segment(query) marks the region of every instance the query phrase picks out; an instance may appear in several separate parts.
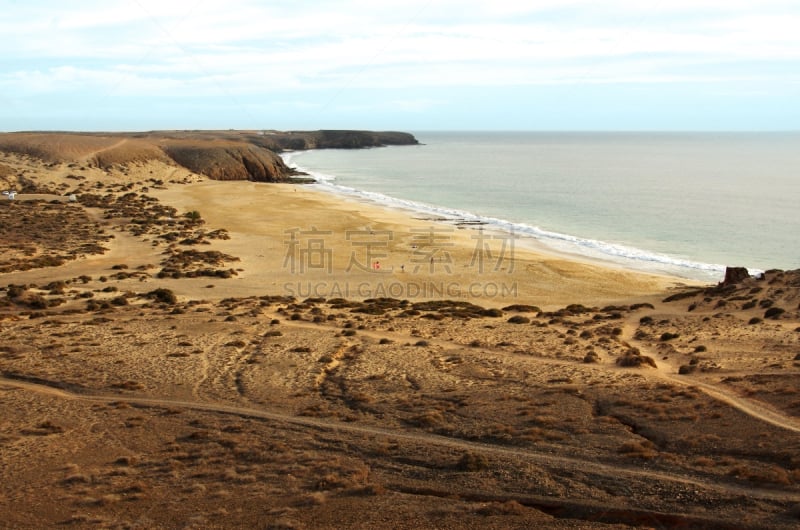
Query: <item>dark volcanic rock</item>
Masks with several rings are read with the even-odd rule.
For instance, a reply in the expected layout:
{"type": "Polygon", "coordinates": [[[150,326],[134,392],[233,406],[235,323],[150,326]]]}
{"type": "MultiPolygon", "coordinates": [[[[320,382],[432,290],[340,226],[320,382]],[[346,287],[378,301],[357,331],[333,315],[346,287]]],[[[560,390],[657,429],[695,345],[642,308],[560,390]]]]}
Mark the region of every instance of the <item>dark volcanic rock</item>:
{"type": "Polygon", "coordinates": [[[334,148],[353,149],[385,146],[390,145],[417,145],[418,142],[414,136],[408,133],[387,131],[383,132],[342,130],[322,130],[320,131],[274,132],[268,134],[247,136],[247,141],[274,151],[334,148]]]}
{"type": "Polygon", "coordinates": [[[747,279],[750,277],[748,269],[743,267],[727,267],[725,272],[725,276],[723,281],[721,284],[722,286],[733,285],[737,284],[742,281],[747,279]]]}
{"type": "Polygon", "coordinates": [[[376,147],[387,145],[412,145],[418,143],[414,137],[408,133],[392,132],[343,131],[335,130],[324,130],[318,132],[318,148],[353,148],[376,147]]]}
{"type": "Polygon", "coordinates": [[[262,182],[276,182],[285,181],[293,172],[278,155],[262,147],[242,142],[194,142],[185,142],[167,143],[163,148],[167,155],[180,165],[216,180],[248,180],[262,182]]]}

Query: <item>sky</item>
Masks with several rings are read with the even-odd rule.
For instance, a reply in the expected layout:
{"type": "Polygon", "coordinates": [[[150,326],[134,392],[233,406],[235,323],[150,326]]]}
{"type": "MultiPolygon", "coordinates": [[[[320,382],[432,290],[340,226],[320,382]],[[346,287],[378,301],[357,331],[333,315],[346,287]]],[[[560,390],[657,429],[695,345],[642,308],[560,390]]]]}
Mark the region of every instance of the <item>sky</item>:
{"type": "Polygon", "coordinates": [[[35,130],[118,131],[168,129],[268,129],[291,130],[330,128],[422,131],[427,130],[800,130],[800,0],[490,0],[278,0],[127,0],[77,1],[0,0],[0,131],[35,130]]]}

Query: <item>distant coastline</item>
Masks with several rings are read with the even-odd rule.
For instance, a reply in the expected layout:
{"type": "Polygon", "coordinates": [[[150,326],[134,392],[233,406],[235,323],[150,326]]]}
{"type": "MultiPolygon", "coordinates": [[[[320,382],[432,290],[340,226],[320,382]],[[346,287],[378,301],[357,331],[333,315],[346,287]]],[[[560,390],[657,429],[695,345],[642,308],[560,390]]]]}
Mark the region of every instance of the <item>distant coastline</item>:
{"type": "Polygon", "coordinates": [[[310,173],[329,190],[438,217],[509,230],[565,254],[613,264],[635,270],[664,273],[706,281],[720,280],[726,266],[746,266],[755,274],[773,268],[796,268],[800,262],[793,245],[786,244],[788,234],[800,229],[793,207],[786,199],[799,193],[792,176],[800,166],[800,136],[792,133],[744,133],[492,132],[416,132],[421,144],[415,148],[355,152],[323,150],[284,154],[286,164],[310,173]]]}
{"type": "Polygon", "coordinates": [[[106,169],[155,160],[176,164],[216,180],[246,180],[262,182],[282,182],[289,181],[298,174],[286,166],[277,154],[289,150],[298,150],[328,148],[353,149],[391,145],[416,145],[419,141],[410,133],[387,131],[328,130],[304,131],[249,130],[210,131],[188,131],[112,132],[21,132],[0,134],[0,151],[33,157],[48,163],[75,163],[106,169]]]}

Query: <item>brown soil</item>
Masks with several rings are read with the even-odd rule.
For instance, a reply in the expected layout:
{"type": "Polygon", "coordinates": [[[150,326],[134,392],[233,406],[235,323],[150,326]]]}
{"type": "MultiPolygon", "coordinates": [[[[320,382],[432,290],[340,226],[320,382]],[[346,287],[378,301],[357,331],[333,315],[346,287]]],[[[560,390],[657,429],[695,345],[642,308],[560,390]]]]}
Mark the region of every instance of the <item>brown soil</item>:
{"type": "MultiPolygon", "coordinates": [[[[0,245],[9,250],[19,240],[35,240],[37,254],[76,253],[96,222],[109,239],[104,253],[79,256],[61,265],[0,273],[0,528],[397,528],[796,528],[800,519],[800,310],[800,272],[774,272],[727,287],[681,286],[668,281],[522,252],[516,257],[521,292],[513,299],[484,299],[290,297],[281,287],[286,277],[282,242],[297,210],[312,204],[315,217],[345,226],[401,229],[401,215],[324,200],[290,185],[263,194],[279,198],[272,213],[290,224],[258,224],[265,211],[240,202],[229,210],[206,203],[217,189],[194,174],[156,161],[103,170],[42,163],[7,153],[2,160],[39,189],[80,192],[78,204],[21,200],[0,206],[4,224],[18,218],[30,220],[0,234],[0,245]],[[263,258],[270,244],[280,249],[263,258]]],[[[452,238],[454,263],[461,262],[460,245],[472,245],[468,232],[452,238]]],[[[346,256],[334,262],[334,277],[345,278],[346,256]]]]}

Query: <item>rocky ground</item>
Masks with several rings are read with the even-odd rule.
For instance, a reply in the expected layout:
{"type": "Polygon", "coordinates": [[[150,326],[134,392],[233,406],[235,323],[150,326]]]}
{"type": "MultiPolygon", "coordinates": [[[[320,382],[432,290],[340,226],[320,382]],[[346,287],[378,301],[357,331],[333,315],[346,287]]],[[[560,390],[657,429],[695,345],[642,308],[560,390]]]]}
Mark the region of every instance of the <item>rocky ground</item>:
{"type": "Polygon", "coordinates": [[[296,298],[264,291],[225,297],[225,286],[247,272],[245,256],[227,254],[228,231],[153,198],[150,190],[190,186],[200,178],[186,171],[150,174],[150,165],[110,174],[58,165],[51,180],[37,180],[36,162],[10,157],[3,161],[50,195],[0,203],[3,257],[0,291],[0,528],[564,528],[796,528],[800,521],[800,271],[775,271],[722,286],[687,286],[606,305],[590,295],[562,307],[538,307],[535,298],[496,308],[471,300],[296,298]],[[182,281],[205,286],[190,296],[175,294],[182,281]],[[82,196],[77,204],[53,198],[74,191],[82,196]],[[86,179],[66,179],[73,171],[86,179]]]}

